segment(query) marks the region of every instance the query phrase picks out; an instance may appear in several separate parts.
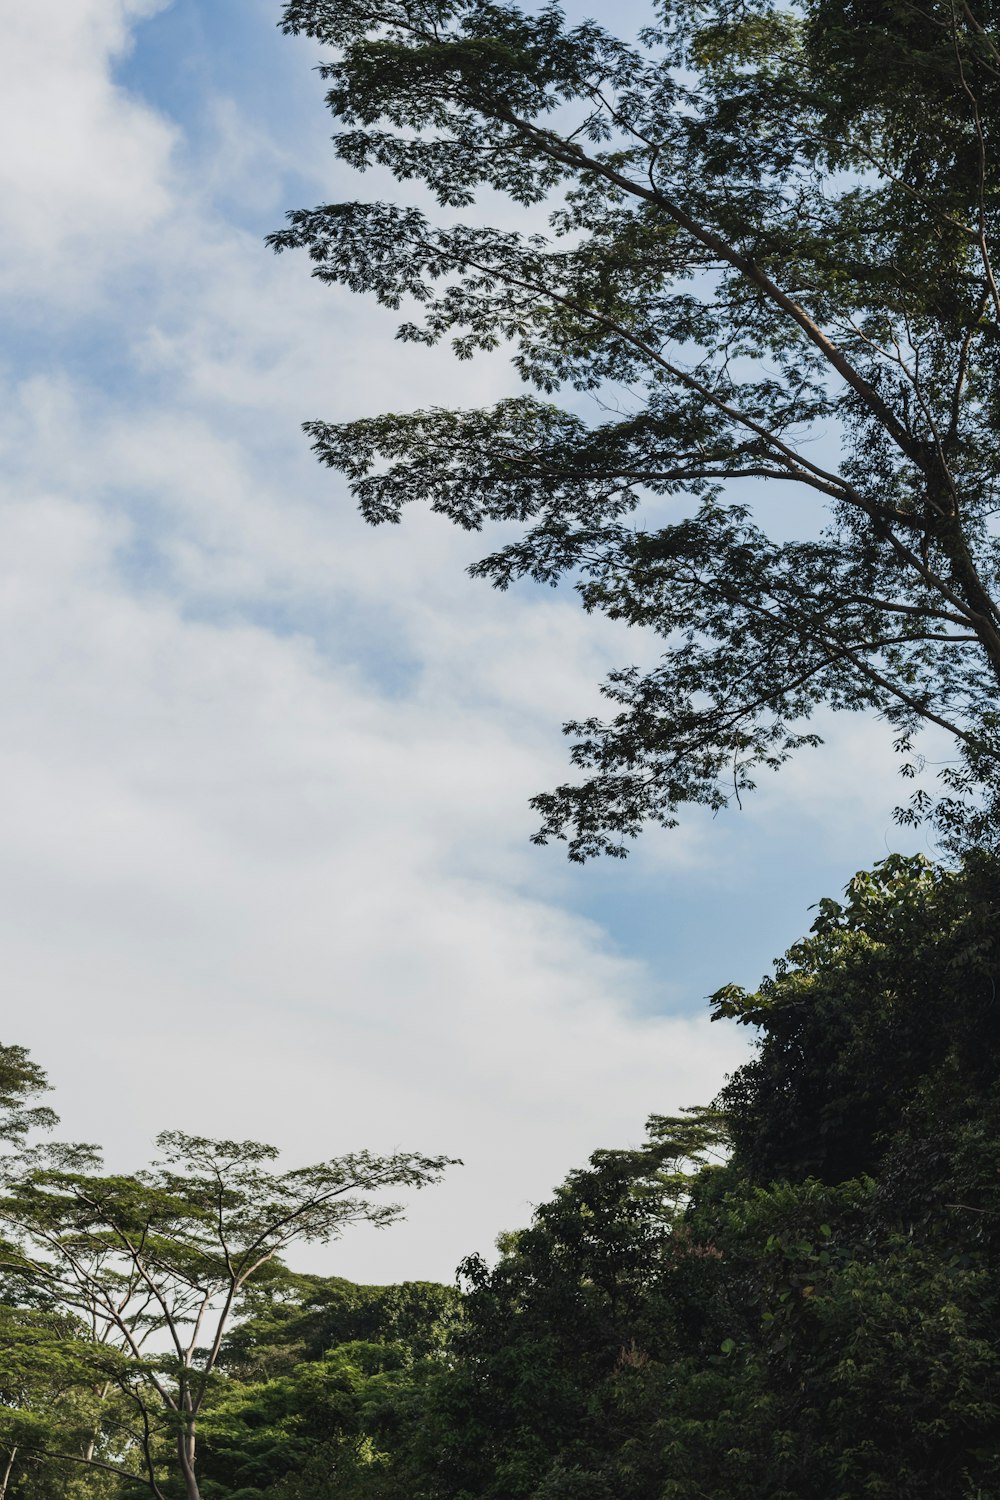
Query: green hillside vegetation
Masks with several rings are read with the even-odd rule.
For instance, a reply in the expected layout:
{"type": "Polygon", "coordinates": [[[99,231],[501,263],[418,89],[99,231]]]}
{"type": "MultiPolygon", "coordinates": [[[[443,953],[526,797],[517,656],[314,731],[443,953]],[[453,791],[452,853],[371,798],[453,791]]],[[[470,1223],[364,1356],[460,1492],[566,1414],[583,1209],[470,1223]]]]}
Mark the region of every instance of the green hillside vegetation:
{"type": "MultiPolygon", "coordinates": [[[[955,872],[897,855],[853,879],[842,901],[821,901],[812,929],[753,994],[728,986],[712,997],[719,1023],[757,1027],[758,1047],[712,1105],[650,1120],[642,1146],[598,1151],[538,1208],[529,1227],[502,1235],[494,1258],[469,1257],[459,1269],[457,1288],[416,1282],[385,1288],[292,1273],[277,1256],[225,1336],[201,1417],[196,1478],[202,1500],[751,1500],[852,1500],[861,1496],[980,1500],[1000,1494],[1000,1010],[1000,865],[980,855],[955,872]]],[[[152,1474],[144,1476],[127,1395],[144,1376],[125,1351],[96,1348],[76,1309],[9,1248],[5,1256],[2,1438],[8,1499],[138,1500],[139,1495],[188,1496],[168,1421],[154,1430],[152,1474]]],[[[43,1080],[24,1054],[5,1049],[8,1138],[43,1123],[25,1114],[43,1080]]],[[[13,1182],[2,1205],[12,1243],[11,1216],[23,1190],[13,1182]]],[[[134,1204],[140,1181],[121,1178],[114,1191],[134,1204]]],[[[176,1384],[177,1372],[160,1361],[159,1378],[176,1384]]]]}

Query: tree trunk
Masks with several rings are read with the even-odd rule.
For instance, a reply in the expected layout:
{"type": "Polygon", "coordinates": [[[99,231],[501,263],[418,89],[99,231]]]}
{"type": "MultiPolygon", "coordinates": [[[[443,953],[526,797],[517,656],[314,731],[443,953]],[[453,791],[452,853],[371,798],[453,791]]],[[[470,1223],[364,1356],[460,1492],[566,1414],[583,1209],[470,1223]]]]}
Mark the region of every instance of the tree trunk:
{"type": "Polygon", "coordinates": [[[196,1441],[193,1423],[190,1429],[180,1431],[177,1438],[177,1452],[185,1487],[185,1500],[201,1500],[201,1495],[197,1480],[195,1468],[196,1456],[196,1441]]]}
{"type": "Polygon", "coordinates": [[[0,1477],[0,1500],[3,1500],[6,1495],[16,1456],[18,1449],[16,1445],[9,1450],[9,1457],[0,1477]]]}

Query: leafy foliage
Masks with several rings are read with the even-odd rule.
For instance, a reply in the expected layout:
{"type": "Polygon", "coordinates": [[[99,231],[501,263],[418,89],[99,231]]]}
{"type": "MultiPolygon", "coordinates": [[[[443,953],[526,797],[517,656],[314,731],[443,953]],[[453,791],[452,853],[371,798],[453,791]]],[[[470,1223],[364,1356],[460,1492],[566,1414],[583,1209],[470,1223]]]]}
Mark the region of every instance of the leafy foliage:
{"type": "Polygon", "coordinates": [[[275,1207],[310,1202],[307,1223],[325,1232],[315,1194],[335,1179],[359,1212],[375,1175],[437,1172],[441,1163],[350,1158],[303,1174],[272,1174],[268,1150],[170,1136],[164,1162],[133,1178],[105,1178],[70,1150],[10,1186],[3,1213],[21,1226],[21,1250],[6,1253],[0,1364],[0,1449],[10,1457],[10,1500],[136,1500],[155,1483],[166,1500],[191,1493],[170,1446],[197,1426],[201,1500],[754,1500],[854,1500],[860,1496],[977,1500],[1000,1492],[1000,1292],[1000,1070],[996,1007],[1000,962],[1000,862],[981,854],[950,871],[896,855],[852,879],[842,901],[820,901],[813,927],[752,995],[728,985],[713,998],[717,1016],[758,1028],[756,1054],[732,1076],[714,1107],[650,1119],[646,1141],[629,1149],[598,1151],[538,1208],[528,1228],[502,1235],[494,1262],[472,1255],[461,1265],[459,1290],[418,1283],[383,1288],[291,1273],[274,1257],[247,1281],[213,1359],[193,1341],[190,1361],[130,1348],[95,1290],[105,1287],[137,1342],[154,1317],[133,1285],[134,1314],[123,1297],[140,1266],[179,1310],[261,1243],[276,1249],[275,1207]],[[173,1399],[190,1392],[190,1420],[148,1400],[157,1380],[173,1399]],[[94,1268],[70,1296],[64,1258],[87,1255],[94,1268]],[[138,1410],[150,1415],[149,1464],[135,1426],[138,1410]],[[144,1249],[130,1262],[121,1245],[141,1229],[144,1249]],[[211,1234],[226,1225],[228,1253],[211,1234]]]}
{"type": "Polygon", "coordinates": [[[384,1158],[361,1152],[291,1171],[275,1171],[276,1148],[254,1142],[218,1141],[168,1131],[159,1137],[160,1160],[132,1176],[106,1176],[93,1148],[55,1146],[28,1154],[17,1173],[10,1174],[0,1205],[0,1220],[10,1239],[4,1263],[23,1302],[52,1310],[71,1324],[51,1352],[57,1359],[74,1359],[80,1368],[76,1384],[86,1384],[98,1400],[86,1442],[53,1444],[45,1435],[33,1446],[47,1456],[135,1480],[160,1500],[166,1500],[173,1474],[188,1500],[201,1500],[196,1465],[199,1420],[215,1384],[224,1339],[250,1288],[284,1276],[280,1255],[295,1242],[328,1242],[353,1223],[391,1224],[403,1210],[379,1197],[388,1188],[418,1188],[439,1178],[450,1159],[403,1152],[384,1158]]]}
{"type": "Polygon", "coordinates": [[[247,1313],[225,1339],[220,1360],[227,1371],[246,1379],[290,1371],[301,1362],[317,1360],[339,1346],[358,1344],[390,1344],[406,1352],[406,1358],[411,1361],[440,1353],[461,1314],[461,1302],[456,1289],[426,1282],[407,1282],[392,1286],[360,1286],[341,1278],[296,1275],[261,1289],[249,1300],[247,1313]]]}
{"type": "Polygon", "coordinates": [[[203,1486],[207,1499],[256,1500],[262,1496],[316,1500],[340,1493],[396,1494],[387,1443],[396,1446],[403,1414],[428,1379],[441,1368],[446,1340],[458,1321],[460,1304],[456,1290],[423,1282],[387,1287],[360,1287],[337,1278],[297,1277],[237,1327],[224,1352],[223,1367],[231,1378],[217,1393],[206,1416],[203,1486]]]}
{"type": "MultiPolygon", "coordinates": [[[[1000,781],[1000,542],[996,533],[998,340],[996,128],[1000,66],[993,2],[868,5],[812,0],[787,11],[774,0],[659,3],[639,41],[628,43],[594,22],[571,25],[553,4],[531,13],[497,0],[287,0],[283,26],[335,49],[323,66],[340,158],[360,170],[377,166],[441,205],[436,217],[403,201],[340,203],[294,212],[272,246],[307,251],[314,275],[407,311],[398,336],[428,345],[447,339],[460,359],[504,346],[532,393],[477,411],[427,410],[306,426],[322,462],[348,475],[367,520],[392,523],[416,500],[475,530],[495,521],[520,523],[523,532],[473,568],[502,589],[517,577],[575,581],[585,607],[651,630],[664,642],[659,666],[618,670],[604,687],[615,715],[567,725],[584,780],[538,797],[542,840],[567,837],[571,857],[622,852],[646,818],[670,824],[688,801],[718,808],[753,785],[754,774],[817,740],[806,722],[818,704],[881,714],[908,755],[920,726],[945,728],[959,749],[935,811],[940,832],[958,847],[995,837],[1000,781]],[[788,540],[755,522],[751,504],[763,484],[790,496],[788,540]],[[488,193],[509,198],[525,227],[490,228],[479,207],[488,193]],[[548,205],[548,233],[538,232],[538,204],[548,205]]],[[[919,789],[903,818],[925,817],[929,794],[919,789]]]]}
{"type": "Polygon", "coordinates": [[[26,1050],[20,1046],[0,1046],[0,1142],[21,1144],[32,1130],[52,1128],[57,1122],[57,1117],[51,1109],[31,1102],[48,1089],[45,1073],[38,1065],[32,1062],[26,1050]]]}
{"type": "Polygon", "coordinates": [[[967,1500],[996,1493],[1000,1480],[1000,1352],[996,1347],[1000,1069],[992,1039],[1000,958],[1000,867],[981,858],[953,873],[896,857],[851,882],[844,903],[822,902],[812,934],[793,948],[755,997],[727,988],[716,1007],[762,1029],[757,1057],[732,1078],[716,1111],[691,1117],[683,1173],[677,1121],[655,1121],[644,1149],[599,1153],[538,1211],[530,1229],[504,1238],[496,1266],[467,1262],[465,1320],[454,1339],[455,1363],[425,1392],[426,1415],[397,1459],[419,1500],[553,1500],[553,1496],[629,1500],[850,1499],[861,1494],[967,1500]],[[705,1160],[717,1150],[727,1123],[733,1140],[728,1161],[705,1160]]]}
{"type": "Polygon", "coordinates": [[[963,1089],[981,1076],[991,1077],[1000,1037],[994,997],[1000,940],[1000,883],[995,863],[971,858],[962,874],[935,868],[922,859],[896,856],[853,878],[844,903],[822,900],[811,935],[793,947],[754,996],[728,986],[714,995],[715,1015],[763,1027],[765,1037],[755,1060],[739,1071],[721,1095],[740,1161],[757,1181],[813,1175],[833,1182],[877,1172],[896,1133],[930,1090],[954,1074],[963,1089]]]}

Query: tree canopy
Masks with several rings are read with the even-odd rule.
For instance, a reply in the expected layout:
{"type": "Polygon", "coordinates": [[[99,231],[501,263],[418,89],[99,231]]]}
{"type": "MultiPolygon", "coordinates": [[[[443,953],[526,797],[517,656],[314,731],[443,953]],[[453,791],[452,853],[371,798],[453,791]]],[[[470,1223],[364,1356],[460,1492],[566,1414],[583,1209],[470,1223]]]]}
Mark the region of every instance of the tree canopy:
{"type": "Polygon", "coordinates": [[[726,985],[713,998],[718,1021],[755,1027],[758,1047],[710,1106],[650,1119],[645,1141],[596,1152],[537,1208],[529,1225],[501,1235],[495,1258],[473,1253],[459,1267],[458,1286],[360,1287],[336,1278],[294,1275],[276,1256],[301,1231],[321,1237],[373,1212],[372,1188],[435,1177],[440,1160],[347,1158],[302,1172],[279,1173],[267,1148],[169,1135],[159,1164],[128,1177],[108,1176],[78,1148],[23,1155],[0,1206],[8,1230],[0,1285],[0,1493],[8,1500],[186,1500],[667,1500],[855,1500],[859,1495],[916,1500],[981,1500],[1000,1491],[1000,1296],[1000,1059],[996,998],[1000,972],[1000,860],[978,853],[951,870],[897,855],[854,877],[842,899],[820,901],[814,925],[752,993],[726,985]]]}
{"type": "Polygon", "coordinates": [[[646,1142],[632,1149],[599,1151],[538,1208],[529,1227],[502,1236],[495,1262],[472,1256],[462,1267],[463,1315],[448,1338],[449,1359],[417,1380],[382,1384],[377,1398],[354,1405],[377,1456],[366,1468],[333,1470],[309,1493],[327,1500],[707,1500],[853,1500],[862,1495],[928,1500],[982,1500],[1000,1487],[1000,1352],[995,1338],[1000,1217],[996,1164],[1000,1140],[1000,1070],[993,1038],[1000,963],[1000,869],[982,859],[951,873],[897,856],[854,878],[843,902],[822,902],[815,925],[753,997],[728,987],[716,999],[720,1019],[736,1017],[759,1028],[757,1055],[731,1079],[716,1108],[651,1120],[646,1142]]]}
{"type": "Polygon", "coordinates": [[[161,1500],[167,1500],[173,1478],[187,1500],[201,1500],[196,1456],[199,1425],[214,1383],[223,1345],[252,1288],[287,1275],[281,1256],[297,1242],[328,1243],[354,1222],[388,1226],[402,1214],[400,1205],[384,1199],[385,1189],[418,1188],[437,1180],[451,1159],[401,1152],[383,1158],[364,1151],[293,1170],[275,1170],[276,1148],[252,1141],[213,1140],[172,1131],[158,1137],[159,1160],[133,1175],[107,1174],[95,1149],[82,1146],[37,1147],[13,1165],[0,1196],[0,1227],[7,1238],[0,1260],[13,1305],[11,1323],[27,1374],[11,1385],[7,1429],[0,1420],[0,1443],[51,1463],[91,1468],[129,1481],[161,1500]],[[87,1398],[75,1422],[67,1423],[64,1404],[50,1399],[67,1385],[87,1398]]]}
{"type": "Polygon", "coordinates": [[[516,577],[573,581],[585,606],[661,636],[663,655],[651,671],[625,665],[604,686],[615,712],[566,726],[583,779],[539,796],[540,838],[568,838],[571,857],[621,852],[647,818],[670,825],[685,802],[719,807],[751,786],[755,775],[817,739],[809,717],[818,706],[873,711],[891,724],[908,775],[921,768],[916,731],[936,725],[957,747],[935,800],[921,784],[901,817],[933,816],[954,845],[995,838],[1000,780],[1000,550],[997,530],[1000,298],[996,276],[1000,57],[992,0],[877,3],[660,0],[634,43],[591,21],[572,24],[554,4],[530,11],[495,0],[288,0],[283,27],[335,49],[322,65],[341,159],[360,170],[375,166],[402,184],[390,201],[341,202],[293,212],[272,246],[307,251],[314,275],[406,310],[399,337],[428,345],[448,339],[459,358],[503,346],[530,392],[482,410],[425,410],[306,425],[321,461],[347,475],[369,522],[393,522],[417,500],[471,529],[513,521],[521,530],[472,569],[503,589],[516,577]],[[779,525],[755,518],[764,488],[786,497],[779,525]]]}

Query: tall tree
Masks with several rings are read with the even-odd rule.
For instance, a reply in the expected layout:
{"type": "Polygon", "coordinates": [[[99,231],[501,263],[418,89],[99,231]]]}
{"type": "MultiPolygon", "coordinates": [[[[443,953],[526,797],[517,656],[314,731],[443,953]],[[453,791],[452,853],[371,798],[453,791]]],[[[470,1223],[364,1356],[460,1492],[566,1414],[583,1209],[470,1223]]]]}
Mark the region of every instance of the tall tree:
{"type": "Polygon", "coordinates": [[[198,1427],[226,1336],[251,1286],[280,1272],[282,1253],[297,1242],[329,1242],[353,1222],[390,1225],[403,1210],[380,1196],[386,1188],[419,1187],[438,1179],[449,1159],[409,1153],[380,1157],[363,1152],[284,1172],[274,1170],[275,1148],[253,1142],[216,1141],[169,1131],[158,1138],[160,1160],[133,1176],[107,1175],[90,1147],[51,1148],[7,1182],[0,1204],[0,1223],[10,1240],[4,1254],[5,1267],[24,1285],[24,1297],[72,1319],[71,1331],[55,1349],[65,1363],[74,1358],[83,1368],[82,1382],[106,1398],[87,1443],[44,1449],[46,1457],[121,1476],[165,1500],[165,1472],[179,1480],[187,1500],[200,1500],[197,1466],[198,1427]]]}
{"type": "MultiPolygon", "coordinates": [[[[593,22],[570,24],[555,4],[527,12],[500,0],[288,0],[283,27],[336,49],[324,66],[342,161],[418,182],[443,209],[438,218],[404,202],[344,202],[292,213],[274,248],[307,250],[316,276],[413,311],[398,336],[429,345],[448,338],[459,358],[506,345],[519,375],[536,391],[479,411],[437,409],[306,426],[322,462],[347,474],[369,522],[398,521],[405,504],[422,500],[468,529],[513,520],[525,529],[472,569],[503,589],[516,577],[574,581],[586,608],[656,631],[665,645],[656,668],[617,670],[604,687],[616,713],[567,726],[584,780],[539,796],[540,838],[567,837],[572,858],[623,850],[647,818],[671,825],[685,802],[719,807],[816,737],[806,722],[816,706],[873,711],[889,722],[912,775],[914,734],[928,725],[948,733],[958,749],[934,806],[939,829],[958,844],[995,837],[1000,811],[1000,544],[997,533],[1000,301],[998,285],[1000,69],[996,0],[884,0],[868,6],[849,0],[659,0],[634,45],[593,22]],[[762,484],[789,497],[784,522],[769,533],[752,514],[762,484]],[[502,228],[460,213],[488,193],[511,202],[502,228]],[[548,233],[538,233],[540,203],[549,204],[548,233]]],[[[901,817],[924,817],[932,801],[922,788],[901,817]]]]}

